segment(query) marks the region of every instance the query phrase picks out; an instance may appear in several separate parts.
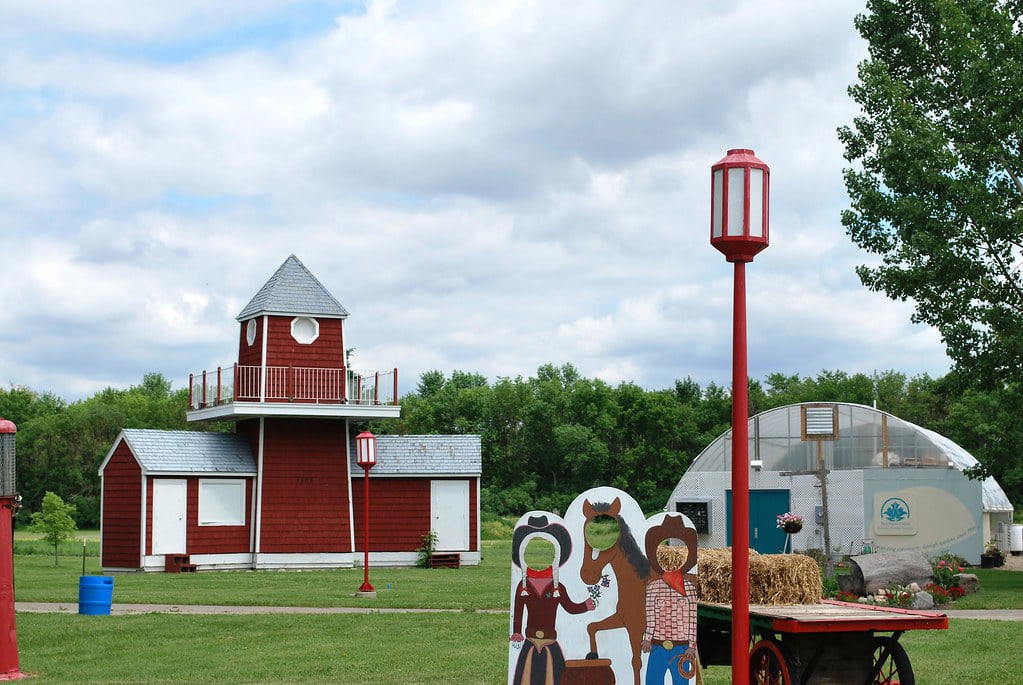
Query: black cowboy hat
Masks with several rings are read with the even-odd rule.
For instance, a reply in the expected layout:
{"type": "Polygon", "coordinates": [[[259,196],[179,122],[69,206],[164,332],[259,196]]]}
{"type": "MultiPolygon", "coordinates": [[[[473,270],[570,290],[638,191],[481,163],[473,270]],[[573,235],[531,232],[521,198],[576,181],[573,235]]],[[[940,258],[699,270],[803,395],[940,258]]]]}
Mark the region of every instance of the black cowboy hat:
{"type": "Polygon", "coordinates": [[[545,533],[557,540],[560,548],[557,566],[563,566],[571,555],[572,543],[570,535],[565,526],[559,523],[551,523],[546,515],[540,516],[530,516],[525,523],[515,528],[512,543],[512,560],[514,565],[521,567],[520,548],[523,541],[527,536],[537,533],[545,533]]]}

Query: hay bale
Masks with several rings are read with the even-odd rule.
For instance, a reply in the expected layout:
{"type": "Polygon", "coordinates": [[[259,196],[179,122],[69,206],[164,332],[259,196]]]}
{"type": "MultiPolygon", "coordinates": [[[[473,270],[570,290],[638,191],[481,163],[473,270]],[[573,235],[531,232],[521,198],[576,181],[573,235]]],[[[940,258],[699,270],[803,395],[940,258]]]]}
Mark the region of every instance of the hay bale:
{"type": "MultiPolygon", "coordinates": [[[[812,558],[798,554],[760,555],[750,549],[750,603],[755,604],[775,605],[784,604],[813,604],[819,602],[822,596],[822,584],[819,566],[812,558]]],[[[699,570],[698,577],[698,593],[701,600],[710,602],[727,603],[731,601],[732,576],[731,571],[731,549],[700,549],[698,555],[699,570]]]]}
{"type": "Polygon", "coordinates": [[[656,553],[657,560],[662,569],[673,570],[681,568],[688,559],[688,549],[685,545],[679,546],[670,546],[663,544],[658,546],[656,553]]]}

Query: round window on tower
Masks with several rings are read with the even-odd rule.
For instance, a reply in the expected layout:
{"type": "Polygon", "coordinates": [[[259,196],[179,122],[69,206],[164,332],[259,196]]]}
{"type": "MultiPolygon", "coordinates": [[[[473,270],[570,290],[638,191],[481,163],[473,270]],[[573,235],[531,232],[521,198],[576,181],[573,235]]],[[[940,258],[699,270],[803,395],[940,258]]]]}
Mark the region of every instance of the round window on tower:
{"type": "Polygon", "coordinates": [[[291,327],[291,333],[293,338],[300,344],[309,344],[313,342],[317,339],[319,332],[319,326],[316,319],[308,317],[297,317],[292,320],[291,327]]]}
{"type": "Polygon", "coordinates": [[[247,322],[246,329],[246,340],[248,345],[251,346],[254,344],[256,336],[257,328],[257,324],[255,319],[251,319],[247,322]]]}

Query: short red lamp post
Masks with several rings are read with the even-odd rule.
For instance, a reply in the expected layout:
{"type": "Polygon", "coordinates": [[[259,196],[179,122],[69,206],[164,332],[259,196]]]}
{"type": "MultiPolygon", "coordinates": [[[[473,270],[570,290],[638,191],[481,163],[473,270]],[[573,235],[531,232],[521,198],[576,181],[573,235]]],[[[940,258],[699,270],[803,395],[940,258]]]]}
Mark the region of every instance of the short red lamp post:
{"type": "Polygon", "coordinates": [[[362,597],[376,597],[376,592],[369,579],[370,509],[369,501],[370,493],[370,482],[369,475],[371,468],[376,464],[375,443],[375,435],[367,431],[363,431],[356,436],[356,462],[364,471],[364,490],[363,503],[364,537],[363,541],[364,553],[364,581],[356,595],[362,597]]]}
{"type": "Polygon", "coordinates": [[[731,480],[733,500],[732,516],[732,684],[747,685],[750,679],[749,660],[750,629],[749,624],[749,470],[748,447],[748,390],[745,281],[745,264],[769,244],[769,168],[748,149],[732,149],[718,162],[711,167],[711,244],[734,264],[732,377],[732,451],[731,480]]]}
{"type": "Polygon", "coordinates": [[[27,677],[20,670],[16,631],[13,581],[13,514],[16,507],[17,499],[15,476],[16,472],[15,443],[17,429],[14,423],[0,417],[0,680],[12,680],[27,677]]]}

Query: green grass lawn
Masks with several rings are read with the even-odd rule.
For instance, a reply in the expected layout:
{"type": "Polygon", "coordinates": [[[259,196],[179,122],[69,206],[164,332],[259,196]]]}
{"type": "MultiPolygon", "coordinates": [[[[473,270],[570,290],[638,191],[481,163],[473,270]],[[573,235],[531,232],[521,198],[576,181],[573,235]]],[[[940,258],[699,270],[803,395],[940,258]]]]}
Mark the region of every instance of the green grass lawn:
{"type": "MultiPolygon", "coordinates": [[[[100,617],[48,614],[18,614],[22,669],[50,682],[137,682],[202,681],[206,682],[327,681],[353,683],[503,683],[506,671],[507,615],[457,614],[180,616],[154,615],[100,617]]],[[[910,655],[919,682],[927,684],[993,682],[1015,682],[1019,671],[1017,651],[1011,647],[1019,638],[1019,624],[993,621],[956,620],[949,631],[920,631],[907,633],[902,639],[910,655]]],[[[727,667],[708,668],[707,685],[720,685],[729,682],[727,667]]]]}
{"type": "MultiPolygon", "coordinates": [[[[358,599],[351,596],[362,582],[362,569],[302,571],[228,571],[191,574],[127,573],[115,575],[114,601],[120,603],[195,604],[306,606],[359,606],[421,608],[507,608],[509,589],[510,541],[483,541],[483,563],[479,566],[456,569],[381,568],[372,570],[372,581],[378,592],[376,600],[358,599]]],[[[15,560],[15,590],[18,601],[77,602],[78,578],[81,572],[81,559],[61,557],[60,566],[54,568],[52,557],[41,555],[16,555],[15,560]]],[[[86,573],[97,575],[100,571],[98,557],[86,557],[86,573]]]]}
{"type": "Polygon", "coordinates": [[[962,598],[947,607],[951,609],[1023,609],[1023,572],[992,569],[971,568],[966,571],[978,575],[981,588],[979,592],[962,598]]]}
{"type": "Polygon", "coordinates": [[[506,666],[506,615],[458,614],[359,615],[273,615],[219,616],[149,615],[102,617],[50,614],[18,614],[18,628],[22,670],[53,682],[264,682],[268,681],[370,683],[503,683],[506,666]]]}
{"type": "MultiPolygon", "coordinates": [[[[83,537],[90,541],[98,542],[100,538],[100,531],[97,529],[83,529],[74,531],[72,538],[77,541],[79,548],[83,537]]],[[[14,538],[16,541],[21,540],[38,540],[43,537],[43,533],[36,532],[25,529],[14,531],[14,538]]]]}
{"type": "MultiPolygon", "coordinates": [[[[86,543],[86,556],[99,557],[99,530],[80,530],[75,532],[71,540],[59,544],[59,555],[64,556],[71,556],[79,558],[79,569],[83,538],[86,543]]],[[[42,540],[43,534],[26,530],[19,530],[14,532],[14,540],[13,549],[15,555],[48,555],[52,557],[54,547],[42,540]]]]}
{"type": "MultiPolygon", "coordinates": [[[[483,540],[483,562],[480,566],[457,569],[380,568],[372,570],[372,580],[379,593],[376,600],[358,599],[350,596],[362,582],[361,569],[292,572],[252,571],[207,572],[195,574],[116,574],[114,602],[127,603],[327,606],[367,606],[421,608],[507,608],[511,542],[506,540],[483,540]]],[[[62,557],[58,568],[47,554],[17,554],[15,558],[16,598],[24,601],[75,602],[77,597],[78,577],[81,572],[80,557],[62,557]]],[[[1002,570],[972,569],[982,581],[980,593],[963,598],[950,607],[960,609],[1023,608],[1023,573],[1002,570]]],[[[527,549],[527,562],[549,562],[550,548],[541,545],[527,549]]],[[[98,556],[86,557],[87,574],[100,573],[98,556]]],[[[16,544],[44,544],[19,540],[16,544]]]]}

